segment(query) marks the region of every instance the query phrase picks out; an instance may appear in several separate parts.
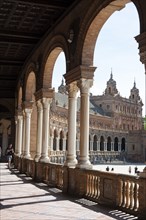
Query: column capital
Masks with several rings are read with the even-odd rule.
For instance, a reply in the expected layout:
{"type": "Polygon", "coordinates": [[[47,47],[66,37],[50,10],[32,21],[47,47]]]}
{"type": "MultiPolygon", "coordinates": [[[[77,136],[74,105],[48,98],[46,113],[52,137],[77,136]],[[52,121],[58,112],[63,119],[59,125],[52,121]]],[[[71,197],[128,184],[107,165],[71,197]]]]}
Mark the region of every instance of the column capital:
{"type": "Polygon", "coordinates": [[[76,95],[78,91],[77,82],[75,81],[71,83],[67,86],[67,87],[69,98],[73,98],[77,96],[76,95]]]}
{"type": "Polygon", "coordinates": [[[38,112],[39,111],[43,110],[42,109],[42,102],[40,98],[39,100],[37,100],[36,104],[38,112]]]}
{"type": "Polygon", "coordinates": [[[27,117],[29,117],[30,114],[31,116],[32,110],[33,109],[26,108],[25,107],[24,112],[27,117]]]}
{"type": "Polygon", "coordinates": [[[93,79],[87,79],[81,78],[78,82],[78,86],[80,89],[82,94],[83,93],[88,93],[90,88],[92,87],[93,83],[93,79]]]}
{"type": "Polygon", "coordinates": [[[36,102],[37,101],[43,98],[53,98],[55,93],[55,92],[54,88],[43,88],[39,90],[35,93],[36,102]]]}
{"type": "Polygon", "coordinates": [[[48,108],[52,101],[52,98],[42,98],[41,101],[43,105],[44,108],[48,108]]]}

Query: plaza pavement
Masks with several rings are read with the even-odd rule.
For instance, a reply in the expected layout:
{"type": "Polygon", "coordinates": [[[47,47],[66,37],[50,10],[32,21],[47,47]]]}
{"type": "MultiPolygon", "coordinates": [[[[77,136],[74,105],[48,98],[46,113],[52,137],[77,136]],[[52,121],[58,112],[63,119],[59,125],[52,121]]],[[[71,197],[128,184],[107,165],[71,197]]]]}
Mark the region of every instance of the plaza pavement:
{"type": "Polygon", "coordinates": [[[117,210],[106,208],[95,203],[82,198],[75,198],[65,195],[59,190],[55,188],[49,188],[46,184],[42,183],[37,183],[33,182],[31,178],[26,176],[25,174],[20,174],[17,170],[13,169],[9,170],[6,163],[0,163],[0,220],[110,220],[114,219],[127,220],[133,220],[137,218],[117,210]]]}

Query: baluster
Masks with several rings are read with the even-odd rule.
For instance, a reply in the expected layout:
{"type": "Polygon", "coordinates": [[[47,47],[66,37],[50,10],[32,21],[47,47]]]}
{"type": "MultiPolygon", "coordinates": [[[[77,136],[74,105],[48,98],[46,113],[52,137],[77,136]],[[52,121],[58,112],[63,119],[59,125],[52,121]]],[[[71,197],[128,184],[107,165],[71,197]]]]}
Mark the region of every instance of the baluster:
{"type": "Polygon", "coordinates": [[[130,203],[129,207],[132,211],[133,208],[134,200],[134,184],[135,183],[131,182],[130,189],[130,203]]]}
{"type": "Polygon", "coordinates": [[[137,183],[135,183],[134,188],[134,211],[137,211],[139,206],[138,193],[138,191],[139,187],[137,183]]]}
{"type": "Polygon", "coordinates": [[[94,179],[94,198],[96,198],[97,194],[97,176],[95,176],[94,179]]]}
{"type": "Polygon", "coordinates": [[[130,184],[128,179],[126,186],[126,208],[129,208],[130,195],[129,190],[130,192],[130,184]]]}
{"type": "Polygon", "coordinates": [[[91,193],[90,195],[92,198],[93,194],[93,175],[91,175],[91,193]]]}
{"type": "Polygon", "coordinates": [[[118,203],[120,203],[117,205],[122,206],[123,198],[123,182],[120,178],[119,185],[119,194],[118,192],[119,199],[118,203]]]}
{"type": "Polygon", "coordinates": [[[125,207],[125,203],[126,191],[126,181],[125,183],[123,179],[122,192],[122,207],[125,207]]]}

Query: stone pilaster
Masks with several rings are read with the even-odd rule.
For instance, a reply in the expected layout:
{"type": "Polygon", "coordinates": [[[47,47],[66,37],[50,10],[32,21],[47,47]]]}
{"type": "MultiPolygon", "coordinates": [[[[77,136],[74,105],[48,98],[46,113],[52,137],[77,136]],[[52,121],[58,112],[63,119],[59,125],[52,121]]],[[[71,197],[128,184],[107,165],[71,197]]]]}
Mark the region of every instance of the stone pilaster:
{"type": "Polygon", "coordinates": [[[78,90],[76,82],[72,82],[74,83],[69,84],[68,89],[68,102],[69,100],[68,109],[68,148],[67,155],[65,163],[65,165],[69,167],[73,167],[75,166],[77,162],[76,157],[76,118],[77,98],[77,94],[78,90]]]}

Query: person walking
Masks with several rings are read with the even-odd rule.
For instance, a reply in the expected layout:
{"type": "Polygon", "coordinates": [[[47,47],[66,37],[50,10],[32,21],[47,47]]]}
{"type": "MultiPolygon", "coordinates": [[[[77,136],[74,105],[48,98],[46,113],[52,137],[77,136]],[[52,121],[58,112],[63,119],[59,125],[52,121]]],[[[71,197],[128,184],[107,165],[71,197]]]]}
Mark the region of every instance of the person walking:
{"type": "Polygon", "coordinates": [[[7,159],[8,165],[9,170],[11,168],[12,158],[13,160],[14,150],[12,144],[11,144],[7,147],[6,152],[7,159]]]}

